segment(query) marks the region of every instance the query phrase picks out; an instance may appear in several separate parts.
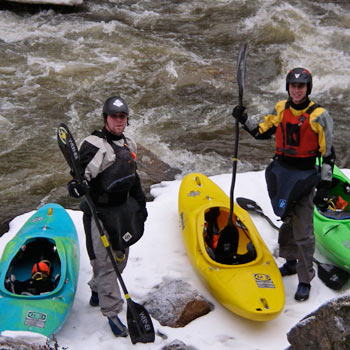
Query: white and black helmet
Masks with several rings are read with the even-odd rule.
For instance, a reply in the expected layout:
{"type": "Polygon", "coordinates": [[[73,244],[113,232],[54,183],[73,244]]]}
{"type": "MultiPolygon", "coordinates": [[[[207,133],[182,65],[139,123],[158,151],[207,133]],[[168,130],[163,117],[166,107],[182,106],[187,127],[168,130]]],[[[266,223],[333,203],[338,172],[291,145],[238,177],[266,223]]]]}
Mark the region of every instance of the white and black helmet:
{"type": "Polygon", "coordinates": [[[128,106],[126,102],[123,98],[117,96],[113,96],[113,97],[108,98],[105,102],[103,106],[103,117],[105,121],[108,115],[112,115],[118,113],[125,113],[129,116],[129,111],[128,106]]]}

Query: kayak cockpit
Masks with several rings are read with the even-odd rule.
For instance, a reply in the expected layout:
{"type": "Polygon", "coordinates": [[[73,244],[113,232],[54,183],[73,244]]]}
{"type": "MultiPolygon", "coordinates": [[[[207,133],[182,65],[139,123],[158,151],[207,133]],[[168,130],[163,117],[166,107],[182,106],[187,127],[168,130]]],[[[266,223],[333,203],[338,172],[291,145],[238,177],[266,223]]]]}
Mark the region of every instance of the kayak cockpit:
{"type": "Polygon", "coordinates": [[[50,239],[39,237],[28,240],[20,247],[10,263],[5,276],[5,286],[6,290],[14,294],[21,295],[39,295],[46,294],[55,290],[60,281],[61,273],[61,264],[55,243],[50,239]]]}
{"type": "Polygon", "coordinates": [[[248,230],[235,214],[233,218],[234,227],[230,227],[225,236],[222,233],[224,228],[226,228],[229,213],[227,208],[221,207],[211,207],[204,211],[204,217],[203,240],[205,249],[210,258],[215,261],[222,264],[233,265],[245,264],[253,261],[256,259],[257,255],[252,239],[250,237],[248,230]]]}
{"type": "Polygon", "coordinates": [[[342,178],[334,176],[332,180],[332,184],[329,193],[330,197],[328,203],[328,208],[321,208],[317,207],[318,213],[325,217],[329,219],[336,220],[350,220],[350,183],[342,178]]]}

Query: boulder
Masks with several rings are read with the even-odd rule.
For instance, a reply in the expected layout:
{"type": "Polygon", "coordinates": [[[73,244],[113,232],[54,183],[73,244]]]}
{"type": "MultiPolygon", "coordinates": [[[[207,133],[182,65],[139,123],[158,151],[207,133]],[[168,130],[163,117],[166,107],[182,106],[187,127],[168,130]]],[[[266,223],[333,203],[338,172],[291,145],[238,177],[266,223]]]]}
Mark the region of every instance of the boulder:
{"type": "Polygon", "coordinates": [[[171,181],[175,179],[175,176],[181,172],[179,169],[171,167],[160,159],[152,152],[143,146],[139,144],[137,146],[138,151],[137,158],[137,162],[138,172],[141,179],[141,183],[148,201],[153,199],[150,195],[150,188],[153,184],[157,184],[163,181],[171,181]]]}
{"type": "Polygon", "coordinates": [[[175,340],[170,343],[162,347],[161,350],[195,350],[197,349],[191,346],[186,345],[186,344],[179,340],[175,340]]]}
{"type": "Polygon", "coordinates": [[[162,326],[167,326],[175,328],[183,327],[193,320],[210,312],[214,308],[203,296],[199,295],[198,291],[192,289],[190,284],[179,279],[163,281],[162,283],[154,287],[146,296],[144,300],[144,305],[152,317],[159,321],[162,326]]]}
{"type": "Polygon", "coordinates": [[[339,298],[333,299],[319,307],[319,308],[306,316],[300,321],[288,332],[287,337],[288,340],[291,345],[287,350],[346,350],[350,349],[350,296],[344,296],[339,298]]]}

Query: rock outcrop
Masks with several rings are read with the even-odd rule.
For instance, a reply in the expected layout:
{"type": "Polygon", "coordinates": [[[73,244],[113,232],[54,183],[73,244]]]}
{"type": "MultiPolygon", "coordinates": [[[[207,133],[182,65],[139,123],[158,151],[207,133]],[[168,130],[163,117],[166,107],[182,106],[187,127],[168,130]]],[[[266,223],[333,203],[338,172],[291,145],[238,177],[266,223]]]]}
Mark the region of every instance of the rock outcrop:
{"type": "Polygon", "coordinates": [[[306,316],[300,321],[288,332],[287,337],[291,346],[286,350],[346,350],[350,349],[350,296],[344,296],[339,298],[331,300],[323,305],[313,312],[306,316]]]}
{"type": "Polygon", "coordinates": [[[167,326],[175,328],[179,327],[183,327],[193,320],[210,312],[213,307],[208,301],[195,290],[191,288],[190,284],[178,279],[165,281],[155,287],[149,292],[144,300],[144,305],[152,317],[158,320],[162,326],[167,326]]]}

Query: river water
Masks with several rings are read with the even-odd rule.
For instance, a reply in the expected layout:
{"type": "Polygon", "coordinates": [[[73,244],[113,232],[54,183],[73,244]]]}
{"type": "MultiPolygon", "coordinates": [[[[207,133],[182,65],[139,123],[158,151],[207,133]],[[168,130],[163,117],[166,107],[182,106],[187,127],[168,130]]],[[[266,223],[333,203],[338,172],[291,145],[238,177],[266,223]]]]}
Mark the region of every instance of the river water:
{"type": "MultiPolygon", "coordinates": [[[[131,110],[129,131],[139,143],[153,152],[172,167],[180,169],[183,175],[195,171],[210,175],[231,172],[234,140],[234,123],[231,112],[238,99],[236,76],[236,56],[243,41],[248,41],[247,75],[243,101],[251,117],[259,118],[268,113],[278,99],[285,98],[285,76],[289,69],[303,65],[313,73],[314,87],[311,97],[330,111],[335,121],[335,147],[338,155],[337,164],[341,167],[350,168],[348,117],[350,110],[350,1],[304,0],[126,0],[122,1],[91,0],[76,8],[69,8],[0,3],[0,218],[2,233],[6,229],[5,224],[11,217],[36,208],[45,202],[56,201],[73,209],[78,203],[66,195],[65,186],[70,176],[56,141],[56,129],[60,122],[66,122],[78,142],[101,124],[101,106],[107,97],[118,93],[126,99],[131,110]]],[[[240,131],[238,172],[261,170],[266,166],[273,152],[273,141],[256,141],[244,131],[240,131]]]]}

